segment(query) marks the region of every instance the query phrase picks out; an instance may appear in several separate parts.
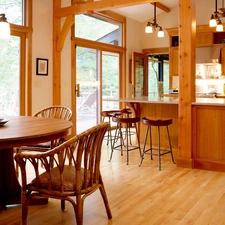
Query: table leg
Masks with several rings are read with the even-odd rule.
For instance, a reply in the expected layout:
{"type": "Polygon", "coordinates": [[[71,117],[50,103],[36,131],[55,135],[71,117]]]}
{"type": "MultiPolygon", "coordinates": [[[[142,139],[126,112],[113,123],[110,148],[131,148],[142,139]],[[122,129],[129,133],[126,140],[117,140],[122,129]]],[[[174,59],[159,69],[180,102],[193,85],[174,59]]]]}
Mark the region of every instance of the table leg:
{"type": "Polygon", "coordinates": [[[21,187],[16,176],[15,168],[14,165],[13,152],[13,148],[9,148],[11,149],[0,149],[0,212],[6,205],[19,204],[20,204],[21,200],[21,187]]]}

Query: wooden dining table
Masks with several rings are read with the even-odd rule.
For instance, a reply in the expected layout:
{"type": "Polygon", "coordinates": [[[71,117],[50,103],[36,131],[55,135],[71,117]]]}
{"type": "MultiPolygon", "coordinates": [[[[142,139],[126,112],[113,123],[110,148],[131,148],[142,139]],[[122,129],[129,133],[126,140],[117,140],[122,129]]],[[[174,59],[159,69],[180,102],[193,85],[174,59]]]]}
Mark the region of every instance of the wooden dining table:
{"type": "Polygon", "coordinates": [[[26,116],[15,116],[11,117],[4,117],[4,119],[9,121],[0,127],[0,211],[8,205],[19,204],[21,201],[21,187],[15,172],[14,151],[13,152],[14,147],[19,147],[25,145],[29,145],[46,142],[67,136],[69,130],[72,126],[72,122],[64,120],[51,118],[45,118],[26,116]]]}

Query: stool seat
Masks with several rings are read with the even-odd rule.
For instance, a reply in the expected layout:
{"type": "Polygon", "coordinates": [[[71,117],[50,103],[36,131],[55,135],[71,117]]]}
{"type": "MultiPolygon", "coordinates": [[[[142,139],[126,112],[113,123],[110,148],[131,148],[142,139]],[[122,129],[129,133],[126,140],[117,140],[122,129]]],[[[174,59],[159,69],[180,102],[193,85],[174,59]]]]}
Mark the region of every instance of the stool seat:
{"type": "Polygon", "coordinates": [[[153,126],[167,126],[172,124],[172,119],[164,120],[152,120],[148,119],[145,117],[142,118],[142,123],[146,125],[153,126]]]}
{"type": "Polygon", "coordinates": [[[147,126],[146,133],[145,137],[143,150],[139,166],[141,166],[143,161],[144,157],[145,154],[149,154],[151,156],[151,160],[153,160],[153,155],[158,156],[158,166],[160,171],[161,169],[161,156],[170,153],[173,163],[175,164],[170,137],[168,126],[172,124],[172,119],[162,120],[161,119],[157,120],[152,120],[145,117],[142,118],[142,123],[147,126]],[[167,134],[169,146],[169,149],[161,148],[160,137],[160,128],[162,127],[166,127],[167,134]],[[157,127],[158,129],[158,147],[155,147],[155,149],[152,145],[152,132],[151,128],[153,127],[157,127]],[[147,140],[149,131],[150,131],[149,139],[150,145],[149,149],[146,149],[147,140]],[[153,150],[156,150],[156,153],[153,152],[153,150]]]}
{"type": "Polygon", "coordinates": [[[121,116],[121,114],[116,114],[112,117],[112,121],[116,123],[117,123],[114,139],[112,147],[112,149],[109,161],[111,161],[114,150],[119,150],[121,151],[121,155],[123,155],[123,151],[125,151],[127,155],[126,163],[128,166],[129,162],[129,151],[139,149],[140,155],[141,157],[141,150],[140,145],[139,136],[137,128],[137,123],[140,122],[140,117],[123,117],[123,112],[121,116]],[[135,132],[137,140],[137,145],[135,146],[131,144],[130,125],[130,124],[134,124],[135,132]],[[122,126],[126,127],[125,128],[125,131],[122,132],[122,126]],[[125,139],[123,135],[123,133],[125,135],[125,139]]]}

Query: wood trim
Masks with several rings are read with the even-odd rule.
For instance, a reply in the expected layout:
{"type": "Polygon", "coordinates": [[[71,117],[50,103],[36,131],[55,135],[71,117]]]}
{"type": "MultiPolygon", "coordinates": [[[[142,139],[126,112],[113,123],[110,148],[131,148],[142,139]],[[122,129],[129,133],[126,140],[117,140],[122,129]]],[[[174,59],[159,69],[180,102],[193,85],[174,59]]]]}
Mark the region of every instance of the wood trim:
{"type": "Polygon", "coordinates": [[[162,47],[160,48],[152,48],[144,49],[143,48],[142,53],[147,54],[165,54],[163,53],[168,54],[169,54],[169,47],[162,47]]]}
{"type": "Polygon", "coordinates": [[[55,11],[55,16],[58,17],[65,17],[69,15],[79,14],[83,14],[88,12],[91,11],[97,11],[108,10],[115,7],[122,7],[136,5],[141,4],[145,4],[153,2],[159,2],[159,0],[150,1],[148,0],[100,0],[102,1],[90,2],[89,2],[77,5],[70,6],[62,8],[56,8],[55,11]]]}
{"type": "MultiPolygon", "coordinates": [[[[61,19],[57,17],[56,18],[55,11],[60,8],[61,8],[61,0],[54,0],[53,3],[53,105],[60,105],[61,103],[61,51],[57,51],[57,41],[59,38],[61,30],[60,28],[61,26],[61,19]]],[[[66,34],[61,34],[62,36],[66,34]]]]}

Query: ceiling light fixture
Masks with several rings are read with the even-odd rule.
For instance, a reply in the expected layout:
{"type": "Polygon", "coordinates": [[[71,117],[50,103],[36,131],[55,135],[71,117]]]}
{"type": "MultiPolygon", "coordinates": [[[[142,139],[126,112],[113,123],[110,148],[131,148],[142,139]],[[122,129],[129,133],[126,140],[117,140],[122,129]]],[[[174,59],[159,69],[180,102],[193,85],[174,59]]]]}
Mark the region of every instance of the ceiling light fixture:
{"type": "Polygon", "coordinates": [[[5,39],[10,37],[10,26],[8,22],[6,16],[5,18],[5,14],[0,14],[0,37],[1,39],[5,39]]]}
{"type": "Polygon", "coordinates": [[[224,4],[224,0],[222,0],[222,8],[220,8],[218,12],[217,7],[217,0],[215,0],[215,11],[211,16],[209,23],[209,26],[212,27],[216,27],[216,31],[220,32],[223,31],[223,25],[221,21],[221,18],[225,17],[225,11],[224,4]]]}
{"type": "Polygon", "coordinates": [[[152,22],[148,22],[146,27],[145,29],[145,33],[153,33],[153,31],[155,31],[158,27],[159,31],[158,29],[158,35],[156,36],[160,37],[164,37],[164,32],[162,27],[157,24],[156,17],[156,2],[154,2],[154,13],[153,24],[152,22]]]}

